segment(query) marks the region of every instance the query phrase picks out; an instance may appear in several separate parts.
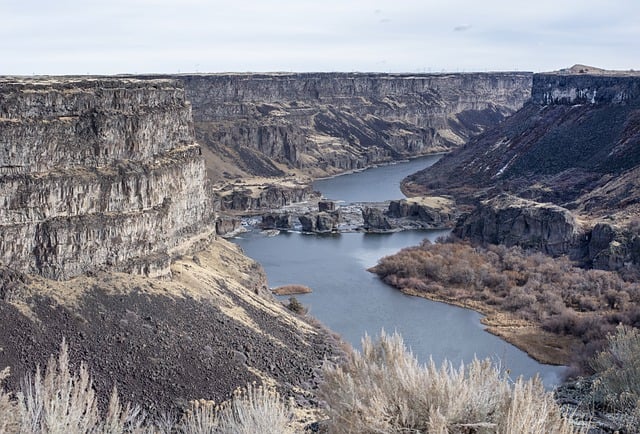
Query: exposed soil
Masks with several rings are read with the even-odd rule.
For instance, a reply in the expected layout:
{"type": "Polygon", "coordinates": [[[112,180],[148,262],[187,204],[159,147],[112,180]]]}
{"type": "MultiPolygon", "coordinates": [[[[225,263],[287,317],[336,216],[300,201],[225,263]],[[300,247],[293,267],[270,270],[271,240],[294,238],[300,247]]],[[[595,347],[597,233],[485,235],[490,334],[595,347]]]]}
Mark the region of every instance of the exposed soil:
{"type": "Polygon", "coordinates": [[[72,293],[61,294],[65,282],[53,282],[37,278],[29,288],[24,287],[0,301],[0,348],[0,367],[11,366],[12,374],[8,381],[8,388],[17,389],[25,373],[34,371],[37,365],[44,366],[51,355],[56,354],[63,337],[68,343],[72,367],[77,368],[82,360],[88,365],[103,406],[113,387],[117,386],[122,400],[140,404],[149,414],[180,413],[192,399],[205,399],[220,402],[228,398],[233,390],[254,381],[276,384],[285,395],[306,399],[303,391],[312,388],[317,379],[317,371],[323,360],[337,356],[335,340],[329,333],[293,315],[271,298],[266,298],[260,285],[264,278],[260,268],[245,259],[232,265],[253,276],[253,288],[249,281],[224,280],[208,271],[215,259],[237,260],[238,251],[224,245],[224,252],[214,259],[210,251],[192,260],[184,260],[174,265],[174,278],[170,281],[153,280],[129,275],[106,274],[67,283],[72,293]],[[206,287],[213,281],[217,281],[217,287],[206,287]]]}

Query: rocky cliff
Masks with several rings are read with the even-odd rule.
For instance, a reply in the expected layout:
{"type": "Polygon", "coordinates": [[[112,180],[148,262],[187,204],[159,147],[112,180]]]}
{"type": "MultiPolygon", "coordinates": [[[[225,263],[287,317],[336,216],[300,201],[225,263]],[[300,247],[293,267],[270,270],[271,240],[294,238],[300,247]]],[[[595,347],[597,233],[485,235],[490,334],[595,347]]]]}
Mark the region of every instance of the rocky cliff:
{"type": "MultiPolygon", "coordinates": [[[[595,225],[603,220],[622,231],[632,223],[640,210],[640,191],[637,174],[640,169],[640,74],[608,72],[586,73],[581,69],[574,68],[559,72],[534,75],[531,101],[499,126],[470,141],[467,145],[443,158],[430,168],[406,179],[404,189],[415,194],[453,193],[459,201],[473,207],[481,200],[492,198],[504,192],[535,201],[552,203],[567,208],[583,221],[586,229],[582,241],[588,240],[595,225]]],[[[612,257],[634,258],[633,252],[603,256],[596,253],[592,244],[591,252],[583,251],[584,258],[595,265],[610,268],[624,267],[624,260],[610,262],[612,257]]],[[[596,244],[601,245],[603,238],[599,236],[596,244]]],[[[614,245],[610,250],[618,252],[614,245]]],[[[633,245],[632,241],[621,244],[633,245]]]]}
{"type": "Polygon", "coordinates": [[[188,100],[192,103],[197,140],[206,147],[205,156],[211,166],[219,169],[209,173],[213,177],[218,177],[226,171],[229,176],[237,171],[257,175],[276,176],[295,170],[315,176],[327,175],[366,167],[372,164],[453,149],[521,107],[530,96],[531,73],[422,74],[418,75],[343,73],[282,74],[241,74],[183,75],[175,77],[184,84],[188,100]]]}
{"type": "Polygon", "coordinates": [[[151,275],[168,272],[169,258],[194,241],[193,236],[207,232],[214,216],[210,196],[205,185],[205,166],[199,146],[195,143],[190,105],[179,82],[164,79],[142,80],[127,78],[1,78],[0,84],[0,263],[20,271],[60,279],[103,268],[140,272],[151,275]]]}

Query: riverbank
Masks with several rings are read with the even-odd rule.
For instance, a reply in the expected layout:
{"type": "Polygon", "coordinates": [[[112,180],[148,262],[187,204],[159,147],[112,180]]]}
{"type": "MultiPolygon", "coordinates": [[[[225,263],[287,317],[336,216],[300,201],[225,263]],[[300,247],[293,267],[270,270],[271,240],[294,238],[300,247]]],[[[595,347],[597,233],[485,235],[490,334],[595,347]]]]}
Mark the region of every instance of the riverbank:
{"type": "Polygon", "coordinates": [[[405,249],[381,260],[369,270],[375,273],[386,283],[406,293],[473,309],[485,315],[483,322],[489,331],[522,349],[536,359],[546,363],[565,365],[569,363],[579,368],[588,367],[588,361],[605,343],[605,338],[619,323],[631,325],[637,316],[637,295],[640,290],[638,283],[625,281],[616,273],[578,268],[565,257],[555,258],[539,253],[529,252],[517,247],[508,248],[500,245],[478,246],[450,239],[436,244],[426,243],[405,249]]]}
{"type": "Polygon", "coordinates": [[[571,362],[571,349],[580,345],[580,341],[574,337],[562,336],[545,331],[539,324],[524,320],[499,310],[492,306],[475,300],[461,299],[426,293],[406,288],[397,288],[404,294],[421,297],[432,301],[441,302],[476,311],[484,316],[481,320],[482,324],[486,326],[485,330],[522,350],[535,360],[541,363],[550,365],[565,366],[571,362]]]}

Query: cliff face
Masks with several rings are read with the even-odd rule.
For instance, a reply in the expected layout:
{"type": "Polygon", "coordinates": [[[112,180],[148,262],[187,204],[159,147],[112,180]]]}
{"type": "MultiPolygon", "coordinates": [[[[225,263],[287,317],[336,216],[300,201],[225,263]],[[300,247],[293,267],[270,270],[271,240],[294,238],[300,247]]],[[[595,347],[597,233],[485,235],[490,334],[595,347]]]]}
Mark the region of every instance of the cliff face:
{"type": "MultiPolygon", "coordinates": [[[[592,227],[603,218],[613,227],[623,228],[631,224],[640,210],[640,197],[637,176],[640,165],[640,75],[608,73],[604,71],[598,74],[551,73],[533,75],[532,100],[502,124],[471,141],[464,147],[444,157],[432,167],[405,180],[405,190],[420,194],[446,191],[455,195],[461,201],[475,207],[479,200],[491,198],[503,192],[540,202],[549,202],[568,208],[583,221],[586,229],[582,240],[588,245],[592,227]]],[[[633,254],[606,255],[607,261],[595,249],[595,245],[601,246],[603,237],[598,236],[598,241],[583,255],[585,260],[606,268],[621,268],[633,254]],[[612,257],[628,259],[613,260],[612,257]]],[[[611,241],[628,245],[634,244],[620,241],[617,236],[611,241]]],[[[514,238],[525,234],[513,232],[514,238]]],[[[619,248],[606,248],[617,253],[619,248]]]]}
{"type": "Polygon", "coordinates": [[[531,101],[497,128],[491,130],[471,142],[461,150],[445,157],[430,169],[407,179],[420,191],[420,185],[430,189],[445,187],[450,189],[478,191],[477,187],[501,189],[535,199],[562,204],[568,204],[607,181],[606,174],[618,176],[640,164],[640,76],[597,76],[546,74],[535,74],[533,81],[533,91],[531,101]]]}
{"type": "Polygon", "coordinates": [[[168,271],[170,255],[192,241],[191,236],[205,231],[214,216],[205,185],[205,165],[199,148],[194,141],[190,106],[179,83],[171,80],[158,80],[67,78],[61,79],[17,79],[5,78],[0,80],[0,233],[0,263],[24,272],[60,279],[103,268],[158,274],[168,271]]]}
{"type": "Polygon", "coordinates": [[[531,73],[493,73],[434,75],[412,75],[320,73],[316,74],[247,74],[179,76],[185,87],[188,100],[192,102],[197,140],[210,149],[217,158],[227,161],[248,173],[259,175],[280,175],[291,169],[298,169],[310,175],[325,175],[366,167],[371,164],[453,149],[488,127],[496,124],[521,106],[530,97],[531,73]]]}

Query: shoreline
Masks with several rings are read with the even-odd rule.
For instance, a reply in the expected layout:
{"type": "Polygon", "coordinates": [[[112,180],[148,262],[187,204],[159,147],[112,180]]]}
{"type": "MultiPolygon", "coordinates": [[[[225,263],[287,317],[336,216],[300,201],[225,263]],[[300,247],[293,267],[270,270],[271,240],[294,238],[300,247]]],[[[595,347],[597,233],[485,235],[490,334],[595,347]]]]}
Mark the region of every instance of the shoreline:
{"type": "MultiPolygon", "coordinates": [[[[311,185],[316,181],[324,180],[357,173],[365,171],[372,168],[388,166],[403,163],[405,163],[421,158],[433,156],[444,155],[448,154],[451,151],[440,151],[431,153],[423,154],[406,158],[401,160],[392,160],[385,162],[376,163],[366,167],[358,169],[353,169],[343,172],[332,175],[320,177],[310,177],[311,181],[309,185],[311,185]]],[[[405,193],[403,192],[404,195],[408,197],[405,193]]],[[[400,185],[402,186],[402,182],[400,185]]]]}
{"type": "Polygon", "coordinates": [[[506,313],[479,302],[471,300],[460,300],[399,288],[389,285],[407,295],[424,298],[431,301],[444,303],[478,312],[484,317],[479,321],[485,326],[485,330],[523,351],[533,359],[542,364],[558,366],[569,366],[572,347],[578,343],[577,339],[566,336],[561,336],[542,330],[540,326],[529,321],[516,318],[506,313]]]}

